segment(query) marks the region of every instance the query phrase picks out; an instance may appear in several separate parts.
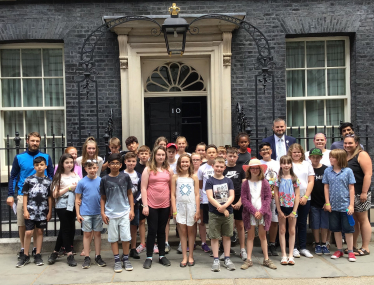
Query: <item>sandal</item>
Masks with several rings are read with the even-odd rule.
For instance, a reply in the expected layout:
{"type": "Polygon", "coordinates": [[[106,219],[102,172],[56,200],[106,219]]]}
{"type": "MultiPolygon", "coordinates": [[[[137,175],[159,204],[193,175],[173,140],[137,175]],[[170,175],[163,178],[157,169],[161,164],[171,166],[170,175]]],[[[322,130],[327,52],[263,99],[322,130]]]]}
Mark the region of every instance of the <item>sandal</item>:
{"type": "Polygon", "coordinates": [[[188,266],[194,266],[195,264],[195,260],[192,261],[194,262],[188,262],[188,266]]]}
{"type": "Polygon", "coordinates": [[[184,268],[185,267],[187,266],[187,263],[184,263],[180,262],[180,267],[184,268]]]}
{"type": "MultiPolygon", "coordinates": [[[[355,247],[353,247],[353,254],[354,252],[355,256],[360,256],[365,254],[359,252],[359,250],[355,247]]],[[[344,254],[348,254],[348,248],[347,248],[345,249],[344,250],[344,254]]]]}
{"type": "Polygon", "coordinates": [[[286,257],[288,256],[283,256],[281,260],[281,265],[288,265],[289,261],[290,260],[286,257]]]}
{"type": "Polygon", "coordinates": [[[288,260],[288,265],[295,265],[294,257],[289,257],[288,260]]]}
{"type": "Polygon", "coordinates": [[[360,248],[358,251],[360,256],[370,255],[370,252],[369,252],[363,248],[360,248]]]}

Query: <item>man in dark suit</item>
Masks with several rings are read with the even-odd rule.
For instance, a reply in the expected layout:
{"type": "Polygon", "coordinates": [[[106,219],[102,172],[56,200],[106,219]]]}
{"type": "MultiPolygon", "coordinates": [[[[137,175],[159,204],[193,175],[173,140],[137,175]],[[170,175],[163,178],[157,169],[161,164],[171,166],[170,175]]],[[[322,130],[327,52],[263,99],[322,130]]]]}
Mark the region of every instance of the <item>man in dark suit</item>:
{"type": "Polygon", "coordinates": [[[274,134],[268,137],[263,139],[262,142],[266,142],[270,143],[272,151],[272,153],[271,158],[275,160],[279,161],[280,157],[287,154],[287,152],[289,148],[292,144],[296,143],[296,139],[293,137],[285,135],[286,131],[286,123],[284,119],[278,118],[273,121],[273,125],[272,127],[274,134]]]}

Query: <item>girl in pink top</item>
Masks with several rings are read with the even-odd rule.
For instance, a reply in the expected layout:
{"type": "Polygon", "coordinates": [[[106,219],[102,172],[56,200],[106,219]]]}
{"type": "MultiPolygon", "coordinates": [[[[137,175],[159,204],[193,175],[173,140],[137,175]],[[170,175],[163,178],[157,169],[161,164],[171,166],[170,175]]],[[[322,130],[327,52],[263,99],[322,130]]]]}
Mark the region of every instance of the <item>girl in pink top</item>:
{"type": "Polygon", "coordinates": [[[166,149],[162,146],[158,146],[153,149],[151,159],[143,172],[141,183],[141,192],[143,204],[143,214],[147,217],[148,231],[146,246],[147,248],[147,258],[144,263],[143,268],[147,269],[151,268],[152,262],[153,248],[157,234],[157,236],[159,247],[159,263],[165,266],[170,266],[170,261],[165,256],[165,229],[170,213],[170,183],[173,172],[169,167],[166,157],[166,149]]]}

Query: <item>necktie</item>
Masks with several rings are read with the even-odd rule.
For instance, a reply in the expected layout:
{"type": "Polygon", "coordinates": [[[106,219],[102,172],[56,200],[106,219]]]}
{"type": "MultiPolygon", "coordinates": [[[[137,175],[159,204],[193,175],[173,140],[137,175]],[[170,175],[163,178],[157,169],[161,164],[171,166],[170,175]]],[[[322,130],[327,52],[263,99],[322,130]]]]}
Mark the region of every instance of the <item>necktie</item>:
{"type": "Polygon", "coordinates": [[[278,142],[278,146],[277,151],[278,155],[278,159],[279,161],[280,157],[286,154],[285,150],[284,143],[283,139],[279,139],[278,142]]]}

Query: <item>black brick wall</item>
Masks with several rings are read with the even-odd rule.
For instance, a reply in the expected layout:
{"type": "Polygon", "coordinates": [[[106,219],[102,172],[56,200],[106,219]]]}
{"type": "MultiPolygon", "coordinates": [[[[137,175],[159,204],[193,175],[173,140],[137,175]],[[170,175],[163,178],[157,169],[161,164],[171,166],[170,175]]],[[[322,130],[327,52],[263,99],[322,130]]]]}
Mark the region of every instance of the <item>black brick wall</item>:
{"type": "MultiPolygon", "coordinates": [[[[321,0],[311,1],[289,0],[248,0],[220,1],[181,1],[177,3],[184,13],[246,12],[246,19],[262,31],[269,40],[276,64],[275,77],[276,116],[286,116],[285,84],[285,37],[292,35],[335,35],[346,34],[351,36],[351,65],[352,123],[361,125],[369,123],[374,114],[372,101],[374,57],[372,45],[374,41],[374,2],[358,0],[346,1],[341,0],[329,1],[321,0]]],[[[4,43],[14,41],[37,40],[63,40],[65,51],[67,118],[67,134],[73,133],[73,138],[77,137],[78,110],[77,105],[77,85],[74,80],[78,79],[75,72],[79,59],[79,52],[85,38],[97,27],[102,24],[101,17],[115,15],[135,15],[166,14],[171,2],[152,1],[31,1],[4,2],[0,4],[0,41],[4,43]]],[[[114,109],[115,127],[114,135],[121,137],[120,82],[117,38],[115,34],[108,32],[98,44],[95,55],[99,75],[97,75],[100,106],[99,110],[100,140],[103,135],[110,109],[114,109]]],[[[254,108],[254,76],[258,71],[254,69],[257,52],[256,47],[249,35],[244,30],[234,31],[232,49],[232,92],[233,138],[236,133],[236,123],[235,105],[239,101],[245,109],[254,134],[255,119],[254,108]]],[[[259,136],[262,137],[264,127],[270,127],[272,118],[271,93],[263,94],[260,88],[259,93],[259,136]]],[[[96,121],[91,117],[95,112],[94,99],[82,97],[82,110],[83,136],[96,133],[96,121]]],[[[369,148],[373,149],[374,145],[372,141],[369,148]]]]}

